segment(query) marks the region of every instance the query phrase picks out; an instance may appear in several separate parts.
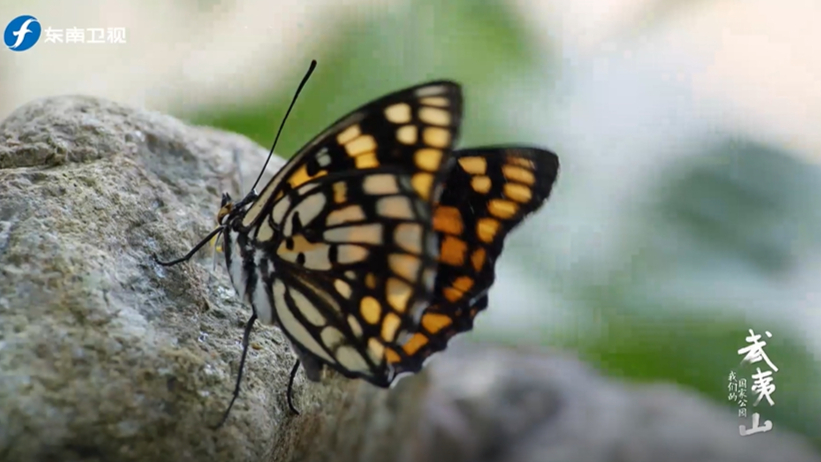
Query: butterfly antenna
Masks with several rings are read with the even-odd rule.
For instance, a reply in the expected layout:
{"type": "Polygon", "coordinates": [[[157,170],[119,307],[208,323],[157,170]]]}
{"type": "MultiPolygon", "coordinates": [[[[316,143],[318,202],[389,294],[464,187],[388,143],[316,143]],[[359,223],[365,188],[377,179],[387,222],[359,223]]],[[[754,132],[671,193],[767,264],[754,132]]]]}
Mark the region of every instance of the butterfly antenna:
{"type": "Polygon", "coordinates": [[[274,152],[275,147],[279,138],[285,123],[301,91],[314,70],[318,61],[312,60],[308,70],[298,87],[294,96],[277,132],[276,136],[268,156],[258,177],[253,185],[249,194],[252,194],[262,177],[264,173],[268,163],[274,152]]]}

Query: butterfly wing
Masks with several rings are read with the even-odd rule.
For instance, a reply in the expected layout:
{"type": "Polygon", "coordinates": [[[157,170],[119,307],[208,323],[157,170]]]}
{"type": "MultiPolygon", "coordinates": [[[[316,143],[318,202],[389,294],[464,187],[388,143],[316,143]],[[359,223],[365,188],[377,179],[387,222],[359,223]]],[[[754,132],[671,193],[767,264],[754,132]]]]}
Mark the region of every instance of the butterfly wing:
{"type": "Polygon", "coordinates": [[[441,81],[411,88],[383,97],[345,116],[302,149],[265,187],[237,224],[234,232],[249,236],[255,251],[243,257],[243,271],[250,274],[244,281],[260,281],[259,288],[246,283],[244,290],[262,322],[277,322],[303,356],[307,354],[349,377],[361,377],[379,386],[387,386],[393,378],[383,351],[388,346],[396,346],[416,329],[421,313],[432,296],[439,252],[432,226],[432,202],[439,197],[435,187],[444,183],[461,119],[461,94],[457,84],[441,81]]]}
{"type": "Polygon", "coordinates": [[[431,228],[430,204],[419,197],[411,184],[411,174],[358,172],[328,177],[295,202],[285,215],[284,238],[272,251],[276,273],[270,278],[276,317],[286,334],[306,350],[349,377],[362,377],[386,387],[392,377],[384,359],[384,345],[394,345],[403,332],[415,331],[419,314],[431,300],[438,253],[435,235],[431,228]],[[303,216],[300,227],[292,225],[295,216],[303,216]]]}
{"type": "Polygon", "coordinates": [[[484,148],[460,150],[454,153],[457,162],[450,171],[440,198],[434,209],[433,226],[439,238],[439,266],[435,281],[433,302],[424,312],[417,332],[399,348],[390,348],[386,354],[396,373],[418,372],[428,357],[446,348],[448,341],[455,335],[472,329],[475,316],[488,305],[487,293],[495,279],[495,263],[502,251],[507,234],[541,206],[548,197],[558,174],[559,162],[555,154],[541,149],[525,147],[484,148]]]}
{"type": "Polygon", "coordinates": [[[271,179],[242,220],[243,227],[249,228],[259,223],[267,210],[287,192],[307,182],[332,173],[356,170],[398,167],[408,172],[415,172],[412,177],[413,188],[426,200],[432,196],[434,186],[443,180],[446,173],[441,167],[446,164],[459,133],[462,115],[462,101],[461,90],[457,83],[442,80],[414,86],[379,98],[341,118],[307,144],[271,179]]]}

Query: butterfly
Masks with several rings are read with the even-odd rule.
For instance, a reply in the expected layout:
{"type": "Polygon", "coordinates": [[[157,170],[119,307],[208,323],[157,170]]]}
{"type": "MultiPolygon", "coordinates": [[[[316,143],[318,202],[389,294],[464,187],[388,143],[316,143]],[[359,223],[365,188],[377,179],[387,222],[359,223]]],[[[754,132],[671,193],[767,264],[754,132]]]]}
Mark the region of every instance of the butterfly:
{"type": "MultiPolygon", "coordinates": [[[[276,324],[289,339],[298,359],[292,370],[287,396],[292,412],[291,388],[300,364],[309,380],[318,382],[326,365],[349,378],[361,378],[379,387],[390,388],[399,374],[419,372],[428,356],[444,349],[452,336],[471,329],[474,316],[487,307],[487,292],[493,282],[495,261],[501,253],[505,235],[547,199],[558,171],[558,158],[549,151],[528,147],[503,147],[454,150],[462,118],[462,96],[459,84],[442,79],[403,89],[377,99],[342,117],[299,150],[258,193],[255,188],[238,202],[225,193],[217,215],[218,227],[183,257],[160,265],[169,266],[188,260],[211,239],[221,237],[226,266],[234,288],[253,311],[243,330],[243,349],[233,397],[217,428],[225,422],[238,394],[253,323],[276,324]]],[[[315,60],[299,87],[285,118],[315,66],[315,60]]]]}

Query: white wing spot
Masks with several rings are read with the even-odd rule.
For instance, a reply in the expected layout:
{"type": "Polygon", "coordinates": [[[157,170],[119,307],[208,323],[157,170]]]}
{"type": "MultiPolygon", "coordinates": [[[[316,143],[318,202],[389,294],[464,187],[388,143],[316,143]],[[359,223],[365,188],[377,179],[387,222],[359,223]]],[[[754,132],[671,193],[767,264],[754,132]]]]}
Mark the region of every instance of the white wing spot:
{"type": "Polygon", "coordinates": [[[409,300],[413,292],[412,287],[407,283],[396,278],[389,278],[387,284],[387,299],[391,306],[398,312],[405,312],[409,300]]]}
{"type": "Polygon", "coordinates": [[[411,121],[411,107],[406,103],[397,103],[386,108],[384,112],[386,118],[391,122],[399,124],[407,123],[411,121]]]}
{"type": "Polygon", "coordinates": [[[346,369],[352,371],[365,371],[369,370],[367,362],[356,349],[350,346],[342,346],[336,352],[337,362],[346,369]]]}
{"type": "Polygon", "coordinates": [[[351,243],[382,244],[382,224],[378,223],[369,223],[371,224],[355,225],[329,229],[324,232],[323,236],[325,240],[329,242],[351,243]]]}
{"type": "Polygon", "coordinates": [[[363,135],[356,139],[345,144],[345,148],[349,156],[354,157],[369,152],[375,151],[377,146],[375,139],[369,135],[363,135]]]}
{"type": "Polygon", "coordinates": [[[324,345],[328,346],[332,350],[344,342],[344,336],[340,330],[333,327],[328,326],[323,329],[320,334],[321,339],[324,345]]]}
{"type": "Polygon", "coordinates": [[[364,247],[356,245],[343,244],[338,246],[338,262],[342,264],[347,264],[359,262],[367,258],[368,254],[368,250],[364,247]]]}
{"type": "Polygon", "coordinates": [[[419,88],[415,91],[416,96],[420,98],[432,96],[440,95],[446,91],[446,87],[441,85],[435,85],[433,86],[427,86],[419,88]]]}
{"type": "Polygon", "coordinates": [[[331,156],[329,154],[327,148],[323,147],[321,151],[316,155],[317,162],[320,167],[328,167],[332,162],[331,156]]]}
{"type": "Polygon", "coordinates": [[[327,320],[312,302],[302,293],[292,287],[290,291],[291,296],[300,312],[308,322],[316,326],[322,326],[326,324],[327,320]]]}
{"type": "Polygon", "coordinates": [[[257,232],[256,239],[261,242],[265,242],[269,241],[273,238],[274,234],[274,230],[270,225],[267,219],[263,219],[258,228],[257,232]]]}
{"type": "Polygon", "coordinates": [[[318,216],[323,210],[327,201],[323,194],[316,193],[310,195],[295,206],[285,223],[285,228],[284,232],[287,237],[293,234],[292,219],[290,219],[295,213],[299,213],[299,217],[300,221],[303,226],[308,226],[312,220],[318,216]]]}
{"type": "Polygon", "coordinates": [[[327,216],[326,225],[329,227],[350,222],[364,221],[366,217],[362,207],[355,205],[349,205],[347,207],[333,211],[327,216]]]}
{"type": "Polygon", "coordinates": [[[273,223],[283,223],[286,214],[291,204],[290,198],[287,195],[278,201],[274,206],[272,212],[273,223]]]}
{"type": "Polygon", "coordinates": [[[367,194],[374,195],[382,195],[395,194],[399,192],[397,181],[395,176],[388,174],[376,174],[374,175],[370,175],[365,178],[363,184],[363,189],[367,194]]]}
{"type": "Polygon", "coordinates": [[[411,255],[394,253],[389,255],[389,265],[391,269],[396,275],[400,276],[409,281],[416,281],[421,264],[421,261],[416,257],[411,255]]]}
{"type": "Polygon", "coordinates": [[[422,137],[425,143],[431,146],[439,148],[447,148],[451,140],[451,133],[445,129],[437,127],[429,127],[424,129],[422,137]]]}
{"type": "Polygon", "coordinates": [[[418,114],[419,118],[424,122],[432,125],[445,126],[449,126],[451,122],[451,118],[450,113],[442,109],[430,107],[423,107],[419,109],[418,114]]]}
{"type": "Polygon", "coordinates": [[[406,125],[399,128],[396,132],[396,139],[400,142],[407,145],[412,145],[416,143],[418,138],[418,131],[416,126],[412,125],[406,125]]]}
{"type": "Polygon", "coordinates": [[[394,232],[394,238],[398,246],[411,253],[420,254],[422,253],[422,228],[420,224],[416,223],[402,223],[397,226],[394,232]]]}
{"type": "Polygon", "coordinates": [[[337,141],[340,145],[344,145],[356,138],[360,136],[361,132],[359,124],[348,127],[337,135],[337,141]]]}
{"type": "Polygon", "coordinates": [[[347,299],[351,298],[352,291],[351,287],[346,281],[337,278],[334,282],[334,286],[337,291],[343,297],[347,299]]]}
{"type": "Polygon", "coordinates": [[[389,196],[381,198],[377,202],[377,213],[382,216],[390,218],[409,219],[409,220],[414,218],[414,214],[411,202],[409,198],[404,196],[389,196]]]}
{"type": "Polygon", "coordinates": [[[352,315],[348,315],[348,323],[354,336],[361,337],[363,333],[363,329],[360,322],[352,315]]]}
{"type": "Polygon", "coordinates": [[[272,292],[273,292],[278,318],[282,329],[289,333],[300,345],[312,353],[333,364],[334,360],[313,337],[302,323],[298,321],[291,311],[289,306],[286,301],[285,294],[287,289],[284,283],[280,280],[275,280],[272,292]]]}

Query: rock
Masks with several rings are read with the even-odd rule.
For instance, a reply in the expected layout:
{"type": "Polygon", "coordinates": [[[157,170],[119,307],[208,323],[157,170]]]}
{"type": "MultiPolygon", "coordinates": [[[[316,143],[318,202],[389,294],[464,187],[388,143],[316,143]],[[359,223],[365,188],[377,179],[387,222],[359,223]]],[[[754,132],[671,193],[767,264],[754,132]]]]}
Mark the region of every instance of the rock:
{"type": "MultiPolygon", "coordinates": [[[[233,154],[258,171],[267,152],[241,136],[188,126],[168,116],[125,108],[107,101],[81,97],[64,97],[35,101],[15,111],[0,127],[0,342],[0,460],[238,460],[262,460],[275,451],[282,425],[290,421],[283,399],[288,370],[294,361],[279,331],[258,327],[254,333],[242,393],[226,428],[216,432],[210,430],[229,400],[240,355],[241,325],[251,312],[240,304],[223,271],[212,271],[212,256],[206,248],[193,261],[167,270],[151,262],[151,252],[166,256],[182,255],[212,228],[222,189],[235,192],[233,154]]],[[[310,389],[331,391],[345,382],[310,389]]],[[[282,159],[273,159],[273,170],[282,165],[282,159]]],[[[297,397],[308,401],[299,387],[297,397]]]]}
{"type": "Polygon", "coordinates": [[[715,405],[694,393],[670,384],[628,384],[601,376],[574,359],[553,353],[462,346],[448,349],[448,355],[441,355],[432,370],[431,390],[422,423],[426,436],[424,449],[433,456],[414,460],[429,462],[464,460],[479,462],[535,462],[552,461],[575,462],[738,462],[765,461],[818,462],[821,458],[806,442],[781,428],[745,437],[739,435],[739,421],[735,410],[715,405]]]}
{"type": "MultiPolygon", "coordinates": [[[[322,384],[307,383],[300,373],[294,393],[301,416],[289,415],[284,395],[294,357],[278,329],[256,325],[240,396],[224,428],[211,430],[229,401],[240,357],[242,328],[251,311],[238,301],[220,261],[214,270],[211,248],[205,248],[190,262],[168,269],[151,262],[154,251],[164,258],[182,255],[212,229],[222,191],[247,192],[268,152],[241,136],[186,124],[163,115],[86,97],[60,97],[35,101],[17,110],[0,124],[0,461],[366,461],[629,461],[820,461],[804,442],[781,431],[741,439],[731,412],[671,386],[628,386],[596,375],[578,362],[552,353],[526,353],[472,345],[452,348],[432,362],[432,372],[405,379],[388,392],[328,372],[322,384]],[[245,184],[240,189],[236,158],[245,184]]],[[[284,161],[274,158],[267,171],[274,172],[284,161]]]]}

